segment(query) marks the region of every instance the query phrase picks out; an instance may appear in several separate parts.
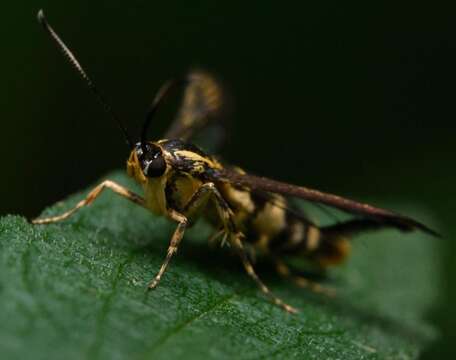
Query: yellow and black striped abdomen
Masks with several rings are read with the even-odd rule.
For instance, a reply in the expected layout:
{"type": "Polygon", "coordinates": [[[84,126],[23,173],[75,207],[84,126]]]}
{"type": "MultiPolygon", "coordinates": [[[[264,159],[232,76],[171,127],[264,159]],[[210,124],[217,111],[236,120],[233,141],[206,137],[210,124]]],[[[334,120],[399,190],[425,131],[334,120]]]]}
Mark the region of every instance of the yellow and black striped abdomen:
{"type": "Polygon", "coordinates": [[[240,188],[229,184],[223,184],[220,189],[224,197],[234,212],[237,226],[246,236],[245,241],[251,244],[258,252],[268,255],[281,256],[285,255],[305,257],[323,267],[337,264],[343,261],[348,254],[350,247],[348,240],[336,232],[332,233],[327,232],[325,228],[319,228],[311,223],[281,195],[240,188]]]}

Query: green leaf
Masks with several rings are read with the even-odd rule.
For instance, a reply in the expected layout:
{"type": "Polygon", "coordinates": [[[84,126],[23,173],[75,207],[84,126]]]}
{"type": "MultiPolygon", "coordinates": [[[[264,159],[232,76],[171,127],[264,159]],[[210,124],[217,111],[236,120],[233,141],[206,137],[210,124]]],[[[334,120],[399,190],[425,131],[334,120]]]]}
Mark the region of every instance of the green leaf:
{"type": "MultiPolygon", "coordinates": [[[[20,216],[8,216],[0,220],[0,348],[3,359],[231,359],[414,359],[437,335],[437,331],[425,318],[438,299],[439,287],[439,241],[420,233],[404,234],[393,231],[384,231],[359,237],[354,241],[353,254],[346,264],[331,271],[328,283],[339,291],[336,298],[328,299],[298,288],[279,278],[266,266],[260,266],[262,277],[276,294],[302,311],[296,315],[287,314],[264,298],[244,272],[238,260],[225,249],[210,248],[206,241],[212,230],[203,221],[187,232],[179,252],[174,258],[159,287],[147,293],[145,287],[161,265],[174,226],[165,219],[156,217],[107,190],[93,205],[82,210],[66,221],[58,224],[33,226],[20,216]]],[[[79,193],[45,211],[45,215],[58,214],[74,205],[84,195],[79,193]]],[[[425,220],[431,217],[425,212],[399,206],[389,206],[425,220]]],[[[115,173],[108,177],[138,191],[137,187],[123,175],[115,173]]],[[[378,205],[389,205],[375,200],[378,205]]]]}

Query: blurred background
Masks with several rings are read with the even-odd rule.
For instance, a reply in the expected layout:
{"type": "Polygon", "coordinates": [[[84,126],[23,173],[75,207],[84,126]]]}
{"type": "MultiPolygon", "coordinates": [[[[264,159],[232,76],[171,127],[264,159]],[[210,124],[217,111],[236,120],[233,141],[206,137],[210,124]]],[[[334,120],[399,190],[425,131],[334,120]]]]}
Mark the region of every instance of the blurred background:
{"type": "MultiPolygon", "coordinates": [[[[391,5],[367,3],[330,1],[283,5],[270,1],[235,2],[187,1],[50,1],[9,3],[3,6],[4,16],[0,26],[2,40],[1,125],[1,143],[2,165],[0,214],[13,213],[29,217],[38,215],[43,208],[93,183],[110,170],[124,167],[127,153],[121,134],[37,23],[36,12],[43,7],[49,21],[73,50],[95,82],[133,133],[137,134],[154,93],[166,79],[180,75],[195,66],[210,70],[221,78],[232,97],[232,131],[229,144],[222,153],[225,158],[255,173],[360,199],[371,197],[384,199],[385,203],[407,203],[426,209],[445,238],[441,240],[444,247],[442,269],[446,277],[441,307],[429,314],[449,340],[455,333],[452,322],[456,317],[456,308],[446,305],[456,303],[454,286],[456,254],[455,200],[455,96],[456,36],[450,9],[404,1],[391,5]]],[[[151,136],[159,138],[173,114],[175,106],[171,101],[152,126],[151,136]]],[[[446,354],[443,341],[428,350],[430,355],[446,354]]]]}

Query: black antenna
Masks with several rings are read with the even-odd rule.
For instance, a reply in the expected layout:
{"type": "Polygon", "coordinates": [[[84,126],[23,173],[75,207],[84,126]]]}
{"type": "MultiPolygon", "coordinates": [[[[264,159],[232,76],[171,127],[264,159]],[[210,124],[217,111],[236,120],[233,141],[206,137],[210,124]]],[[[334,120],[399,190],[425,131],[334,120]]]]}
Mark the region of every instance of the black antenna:
{"type": "Polygon", "coordinates": [[[96,87],[90,78],[84,70],[74,55],[48,23],[45,17],[43,10],[39,10],[37,17],[39,22],[49,34],[56,43],[59,48],[62,52],[65,57],[70,63],[74,67],[103,107],[105,111],[111,116],[113,120],[117,123],[125,138],[128,146],[131,148],[133,147],[133,143],[126,129],[121,122],[114,113],[111,107],[96,87]]]}
{"type": "Polygon", "coordinates": [[[146,118],[142,129],[140,143],[143,150],[145,153],[145,147],[147,132],[150,125],[151,121],[158,109],[163,100],[175,87],[179,85],[183,85],[187,83],[187,80],[181,80],[183,79],[177,80],[173,79],[168,81],[164,84],[162,86],[158,91],[149,109],[146,114],[146,118]]]}

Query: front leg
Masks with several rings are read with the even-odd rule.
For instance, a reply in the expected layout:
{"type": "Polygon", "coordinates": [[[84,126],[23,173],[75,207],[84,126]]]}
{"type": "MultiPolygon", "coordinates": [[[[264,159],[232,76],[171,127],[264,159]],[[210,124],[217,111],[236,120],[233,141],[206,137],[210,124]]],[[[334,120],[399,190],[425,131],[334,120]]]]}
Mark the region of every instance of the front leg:
{"type": "MultiPolygon", "coordinates": [[[[176,221],[178,225],[172,237],[168,248],[166,257],[157,274],[148,286],[149,289],[153,289],[158,286],[162,276],[165,272],[170,261],[173,256],[177,251],[189,221],[188,219],[197,216],[202,209],[206,206],[208,201],[215,195],[216,198],[221,197],[213,183],[205,183],[194,193],[188,202],[183,211],[184,214],[178,212],[172,209],[169,210],[168,215],[170,219],[176,221]]],[[[225,226],[230,232],[234,232],[234,224],[230,216],[223,216],[228,223],[223,222],[225,226]]],[[[219,201],[216,202],[219,212],[225,214],[220,207],[219,201]]]]}
{"type": "Polygon", "coordinates": [[[161,266],[159,271],[152,281],[149,283],[148,288],[153,289],[158,285],[172,257],[177,251],[186,229],[188,222],[187,217],[181,214],[174,210],[170,210],[168,216],[173,220],[177,221],[178,225],[171,239],[170,244],[168,248],[166,258],[161,266]]]}
{"type": "Polygon", "coordinates": [[[145,202],[143,198],[124,187],[114,182],[109,180],[105,180],[100,184],[93,189],[90,193],[73,208],[64,213],[60,215],[46,218],[39,219],[39,218],[32,220],[32,223],[37,224],[46,224],[61,221],[68,218],[72,215],[77,211],[83,207],[91,204],[102,192],[106,188],[110,189],[117,194],[141,206],[145,207],[145,202]]]}

